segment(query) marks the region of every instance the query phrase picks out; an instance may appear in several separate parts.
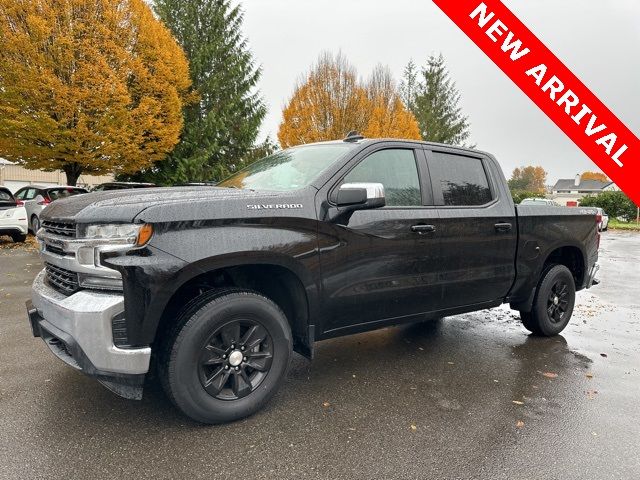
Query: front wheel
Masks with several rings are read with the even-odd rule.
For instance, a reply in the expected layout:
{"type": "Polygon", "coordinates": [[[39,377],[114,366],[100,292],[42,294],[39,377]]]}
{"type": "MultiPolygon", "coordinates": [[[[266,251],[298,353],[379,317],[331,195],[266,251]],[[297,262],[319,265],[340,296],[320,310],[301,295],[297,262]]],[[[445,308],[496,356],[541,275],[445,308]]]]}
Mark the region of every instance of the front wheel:
{"type": "Polygon", "coordinates": [[[292,338],[289,324],[283,312],[274,302],[255,292],[240,290],[224,290],[205,293],[185,307],[175,326],[166,339],[160,355],[160,375],[165,391],[176,406],[185,414],[198,422],[215,424],[237,420],[255,413],[273,396],[284,379],[292,354],[292,338]]]}
{"type": "Polygon", "coordinates": [[[33,234],[36,235],[38,231],[40,228],[40,221],[37,215],[33,215],[32,219],[31,220],[31,229],[33,234]]]}
{"type": "Polygon", "coordinates": [[[567,325],[572,315],[575,302],[575,284],[573,276],[568,268],[563,265],[555,265],[546,269],[539,284],[534,299],[532,312],[520,312],[522,322],[526,329],[537,335],[546,336],[553,336],[559,334],[567,325]]]}

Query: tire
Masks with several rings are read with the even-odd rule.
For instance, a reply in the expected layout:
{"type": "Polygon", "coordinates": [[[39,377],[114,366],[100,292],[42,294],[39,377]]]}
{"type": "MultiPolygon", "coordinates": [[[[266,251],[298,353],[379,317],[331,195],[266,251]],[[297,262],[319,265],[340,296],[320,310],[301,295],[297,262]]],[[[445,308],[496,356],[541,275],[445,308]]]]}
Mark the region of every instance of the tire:
{"type": "Polygon", "coordinates": [[[559,334],[567,325],[572,315],[575,302],[575,284],[573,276],[567,267],[563,265],[552,265],[543,272],[535,294],[531,312],[520,312],[521,317],[524,327],[535,335],[551,337],[559,334]]]}
{"type": "Polygon", "coordinates": [[[30,222],[31,229],[33,234],[36,235],[40,227],[40,223],[39,219],[37,215],[33,215],[31,219],[31,224],[30,222]]]}
{"type": "Polygon", "coordinates": [[[17,243],[24,243],[26,240],[27,236],[26,234],[14,233],[11,235],[12,240],[17,243]]]}
{"type": "Polygon", "coordinates": [[[258,293],[245,290],[226,289],[207,292],[186,305],[173,328],[169,331],[162,343],[158,359],[159,375],[165,392],[178,409],[197,422],[215,424],[234,421],[249,416],[262,408],[276,392],[284,380],[292,355],[292,335],[286,316],[274,302],[258,293]]]}

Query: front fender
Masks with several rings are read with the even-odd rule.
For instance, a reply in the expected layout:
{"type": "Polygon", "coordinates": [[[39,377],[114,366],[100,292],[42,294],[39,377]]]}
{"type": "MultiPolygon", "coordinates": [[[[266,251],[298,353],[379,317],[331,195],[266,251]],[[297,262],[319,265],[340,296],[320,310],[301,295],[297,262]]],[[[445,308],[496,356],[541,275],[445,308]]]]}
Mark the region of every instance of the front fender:
{"type": "Polygon", "coordinates": [[[146,250],[153,255],[114,264],[122,273],[125,287],[125,313],[131,337],[138,344],[147,345],[153,342],[159,322],[170,300],[181,287],[198,276],[215,270],[242,265],[273,265],[282,267],[293,273],[300,281],[306,292],[310,319],[315,317],[319,295],[319,265],[316,227],[314,222],[298,219],[293,226],[290,219],[271,219],[255,224],[201,224],[156,227],[156,231],[146,250]],[[276,227],[277,220],[282,220],[276,227]]]}

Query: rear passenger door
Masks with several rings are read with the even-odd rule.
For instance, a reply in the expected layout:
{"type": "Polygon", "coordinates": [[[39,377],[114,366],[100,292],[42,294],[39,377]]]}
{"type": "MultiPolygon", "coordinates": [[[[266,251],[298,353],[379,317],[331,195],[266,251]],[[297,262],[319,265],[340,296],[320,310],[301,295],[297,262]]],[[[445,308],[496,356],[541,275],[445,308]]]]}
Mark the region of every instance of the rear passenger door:
{"type": "Polygon", "coordinates": [[[514,263],[517,241],[517,228],[513,204],[505,186],[506,182],[498,166],[488,158],[478,154],[443,147],[426,151],[435,204],[439,214],[437,235],[440,243],[440,278],[443,288],[442,308],[450,308],[476,304],[496,300],[506,295],[515,277],[514,263]]]}

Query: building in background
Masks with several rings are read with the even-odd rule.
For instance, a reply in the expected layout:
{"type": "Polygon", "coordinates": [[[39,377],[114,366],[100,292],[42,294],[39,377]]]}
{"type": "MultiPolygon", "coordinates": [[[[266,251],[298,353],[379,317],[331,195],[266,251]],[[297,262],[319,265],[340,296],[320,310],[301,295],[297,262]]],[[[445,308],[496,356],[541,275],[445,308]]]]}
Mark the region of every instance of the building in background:
{"type": "MultiPolygon", "coordinates": [[[[0,185],[6,187],[14,193],[20,188],[27,185],[36,184],[46,186],[66,185],[66,176],[64,172],[60,171],[47,172],[39,170],[33,170],[27,169],[21,166],[0,158],[0,185]]],[[[113,181],[114,177],[111,175],[95,176],[91,175],[81,175],[78,180],[77,185],[84,187],[92,187],[99,184],[113,181]]]]}
{"type": "Polygon", "coordinates": [[[552,188],[552,193],[549,197],[562,205],[575,206],[579,204],[580,199],[588,195],[597,195],[605,191],[618,191],[620,190],[614,182],[610,181],[605,182],[597,180],[582,180],[581,175],[577,174],[575,179],[559,179],[552,188]]]}

